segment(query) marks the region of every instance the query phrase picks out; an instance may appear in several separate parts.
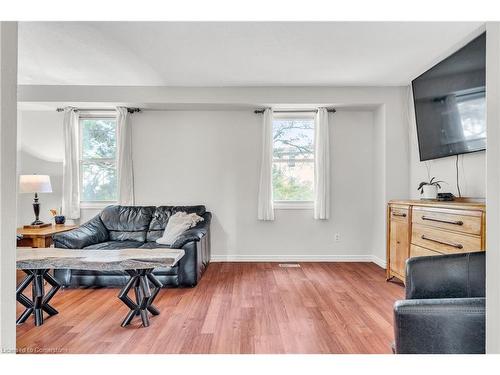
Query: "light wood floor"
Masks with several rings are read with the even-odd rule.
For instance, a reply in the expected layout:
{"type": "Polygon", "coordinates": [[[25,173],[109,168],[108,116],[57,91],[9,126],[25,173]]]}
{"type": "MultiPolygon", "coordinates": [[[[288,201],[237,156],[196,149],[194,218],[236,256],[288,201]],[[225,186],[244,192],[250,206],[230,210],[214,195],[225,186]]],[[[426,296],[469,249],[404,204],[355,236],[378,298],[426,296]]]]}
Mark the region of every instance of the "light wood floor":
{"type": "MultiPolygon", "coordinates": [[[[117,298],[118,289],[71,289],[59,291],[50,303],[60,311],[58,315],[46,319],[43,326],[35,328],[32,317],[17,329],[17,346],[20,352],[103,353],[391,353],[390,346],[393,340],[392,307],[395,300],[403,298],[404,290],[402,285],[385,281],[385,272],[374,263],[301,263],[301,268],[280,268],[277,263],[211,263],[198,286],[191,289],[167,289],[161,291],[155,303],[162,314],[151,318],[151,327],[141,328],[137,317],[128,328],[122,328],[120,324],[128,310],[117,298]]],[[[18,315],[23,309],[18,303],[18,315]]]]}

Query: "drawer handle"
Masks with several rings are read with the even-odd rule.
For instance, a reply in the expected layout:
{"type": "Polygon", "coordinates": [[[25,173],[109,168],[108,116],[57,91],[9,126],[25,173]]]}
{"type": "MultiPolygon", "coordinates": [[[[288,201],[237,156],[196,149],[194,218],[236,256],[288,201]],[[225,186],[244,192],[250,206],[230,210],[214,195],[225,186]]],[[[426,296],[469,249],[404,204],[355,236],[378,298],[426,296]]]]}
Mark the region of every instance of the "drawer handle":
{"type": "Polygon", "coordinates": [[[398,217],[405,217],[407,216],[406,213],[401,213],[393,212],[392,215],[398,217]]]}
{"type": "Polygon", "coordinates": [[[421,239],[430,241],[445,245],[451,246],[456,248],[461,249],[464,247],[462,246],[464,245],[451,242],[449,242],[432,238],[428,237],[427,238],[424,234],[423,236],[422,234],[421,239]]]}
{"type": "Polygon", "coordinates": [[[435,218],[424,216],[422,216],[422,220],[432,221],[437,222],[456,225],[462,226],[464,224],[463,221],[457,220],[459,221],[446,220],[435,218]]]}

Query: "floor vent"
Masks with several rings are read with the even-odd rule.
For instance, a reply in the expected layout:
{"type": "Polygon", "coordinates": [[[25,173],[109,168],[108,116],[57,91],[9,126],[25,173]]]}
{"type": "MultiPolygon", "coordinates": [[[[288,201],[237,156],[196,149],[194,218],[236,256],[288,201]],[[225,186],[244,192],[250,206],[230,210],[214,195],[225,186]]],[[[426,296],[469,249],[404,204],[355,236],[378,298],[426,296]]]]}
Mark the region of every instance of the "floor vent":
{"type": "Polygon", "coordinates": [[[284,268],[299,268],[301,267],[300,264],[296,263],[281,263],[280,262],[279,267],[284,268]]]}

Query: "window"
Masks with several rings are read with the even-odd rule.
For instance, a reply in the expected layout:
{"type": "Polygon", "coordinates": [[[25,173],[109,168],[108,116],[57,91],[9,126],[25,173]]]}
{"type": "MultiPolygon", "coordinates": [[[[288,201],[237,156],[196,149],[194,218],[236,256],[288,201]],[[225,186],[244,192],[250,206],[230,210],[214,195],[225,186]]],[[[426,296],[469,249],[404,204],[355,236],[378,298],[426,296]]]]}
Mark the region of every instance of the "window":
{"type": "Polygon", "coordinates": [[[105,118],[107,117],[81,117],[79,121],[80,131],[80,172],[81,202],[98,203],[107,203],[117,201],[117,167],[116,163],[117,151],[116,119],[113,117],[105,118]]]}
{"type": "Polygon", "coordinates": [[[307,117],[301,117],[296,115],[293,117],[281,116],[276,113],[273,122],[273,165],[272,169],[273,195],[277,207],[288,208],[311,206],[314,198],[314,120],[310,115],[307,117]]]}

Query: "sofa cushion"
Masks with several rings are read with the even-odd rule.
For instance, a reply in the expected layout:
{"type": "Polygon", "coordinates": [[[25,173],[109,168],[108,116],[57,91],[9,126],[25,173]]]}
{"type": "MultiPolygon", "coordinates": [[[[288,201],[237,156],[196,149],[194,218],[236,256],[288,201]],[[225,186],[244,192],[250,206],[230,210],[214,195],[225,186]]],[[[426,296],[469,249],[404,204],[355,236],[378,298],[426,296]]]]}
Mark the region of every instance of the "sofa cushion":
{"type": "Polygon", "coordinates": [[[171,209],[173,215],[177,212],[185,212],[189,214],[194,213],[198,215],[199,216],[203,216],[206,211],[206,209],[204,205],[196,205],[192,206],[172,206],[171,209]]]}
{"type": "MultiPolygon", "coordinates": [[[[167,267],[158,267],[154,269],[154,274],[159,276],[164,275],[177,275],[179,263],[178,262],[175,266],[166,268],[167,267]]],[[[145,242],[147,243],[142,244],[141,249],[148,249],[165,248],[169,248],[169,246],[156,243],[157,242],[145,242]]]]}
{"type": "Polygon", "coordinates": [[[142,245],[144,245],[144,242],[136,241],[132,241],[128,240],[130,241],[109,241],[103,242],[85,247],[84,249],[92,249],[99,250],[97,249],[108,250],[112,250],[141,248],[142,245]]]}
{"type": "Polygon", "coordinates": [[[148,242],[141,244],[142,245],[138,248],[144,249],[148,249],[165,248],[170,248],[170,246],[156,243],[157,242],[148,242]]]}
{"type": "Polygon", "coordinates": [[[194,227],[200,222],[204,220],[203,217],[199,216],[194,213],[188,214],[184,212],[178,212],[171,216],[163,233],[162,237],[156,240],[157,243],[163,244],[170,245],[174,244],[179,237],[189,229],[194,227]]]}
{"type": "Polygon", "coordinates": [[[150,242],[151,241],[155,241],[162,236],[164,230],[172,213],[171,206],[158,206],[152,216],[152,218],[147,235],[146,241],[150,242]]]}
{"type": "Polygon", "coordinates": [[[134,206],[108,206],[99,214],[104,225],[109,232],[109,239],[112,241],[133,241],[146,242],[146,234],[149,228],[155,209],[155,207],[151,206],[136,207],[134,206]]]}
{"type": "Polygon", "coordinates": [[[157,207],[152,216],[152,219],[147,234],[146,241],[148,242],[155,241],[162,236],[171,215],[175,214],[177,212],[195,213],[200,216],[204,215],[206,211],[205,205],[196,205],[194,206],[161,206],[157,207]]]}

